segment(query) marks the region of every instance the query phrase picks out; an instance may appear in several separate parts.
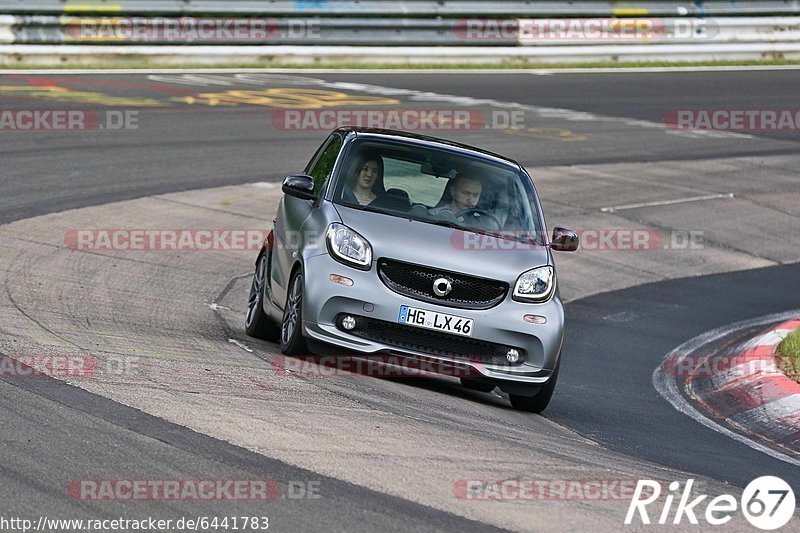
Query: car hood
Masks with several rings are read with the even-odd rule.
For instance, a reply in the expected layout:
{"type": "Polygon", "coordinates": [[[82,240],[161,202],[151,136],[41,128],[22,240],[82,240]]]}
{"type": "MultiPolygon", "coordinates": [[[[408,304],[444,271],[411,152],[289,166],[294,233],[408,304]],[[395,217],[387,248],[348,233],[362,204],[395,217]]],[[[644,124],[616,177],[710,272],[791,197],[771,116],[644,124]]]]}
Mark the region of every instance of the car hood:
{"type": "Polygon", "coordinates": [[[519,275],[523,272],[549,263],[549,250],[545,247],[521,243],[394,216],[336,205],[343,223],[365,237],[372,245],[374,260],[388,258],[491,279],[503,280],[513,285],[519,275]]]}

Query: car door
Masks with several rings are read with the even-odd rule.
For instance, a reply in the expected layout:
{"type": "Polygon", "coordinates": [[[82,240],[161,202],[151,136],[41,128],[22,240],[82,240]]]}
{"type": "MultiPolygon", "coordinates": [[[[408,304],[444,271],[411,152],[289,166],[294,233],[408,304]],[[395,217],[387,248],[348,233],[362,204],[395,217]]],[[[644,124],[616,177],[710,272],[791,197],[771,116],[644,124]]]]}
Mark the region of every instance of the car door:
{"type": "MultiPolygon", "coordinates": [[[[285,301],[289,278],[298,256],[298,251],[305,243],[303,225],[316,206],[316,202],[284,195],[279,205],[274,228],[275,239],[270,270],[270,288],[273,302],[282,308],[285,301]]],[[[314,178],[314,192],[318,195],[322,195],[343,145],[343,136],[335,131],[325,140],[307,166],[304,173],[314,178]]]]}

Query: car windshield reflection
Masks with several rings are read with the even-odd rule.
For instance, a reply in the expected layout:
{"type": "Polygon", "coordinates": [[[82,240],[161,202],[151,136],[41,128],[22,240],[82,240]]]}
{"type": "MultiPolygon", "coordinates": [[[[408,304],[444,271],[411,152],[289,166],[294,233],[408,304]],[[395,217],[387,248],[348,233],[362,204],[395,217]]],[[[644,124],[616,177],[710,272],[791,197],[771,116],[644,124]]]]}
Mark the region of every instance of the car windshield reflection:
{"type": "Polygon", "coordinates": [[[528,243],[539,242],[538,236],[542,236],[533,188],[528,176],[513,165],[486,158],[406,143],[374,140],[356,140],[344,156],[333,194],[334,203],[345,206],[457,229],[528,243]]]}

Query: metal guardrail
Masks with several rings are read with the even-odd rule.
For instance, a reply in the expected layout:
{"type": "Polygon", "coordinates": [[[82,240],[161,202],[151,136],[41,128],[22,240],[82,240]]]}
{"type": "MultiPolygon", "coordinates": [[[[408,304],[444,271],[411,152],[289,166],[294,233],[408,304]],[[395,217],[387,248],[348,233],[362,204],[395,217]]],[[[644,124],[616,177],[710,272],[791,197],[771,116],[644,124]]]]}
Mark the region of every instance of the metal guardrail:
{"type": "Polygon", "coordinates": [[[245,57],[303,63],[329,59],[353,62],[390,62],[462,61],[495,62],[507,59],[523,62],[580,61],[751,59],[800,56],[800,0],[634,1],[443,0],[0,0],[0,63],[11,63],[26,55],[63,59],[68,56],[185,57],[201,58],[204,53],[211,58],[242,61],[245,57]],[[598,20],[609,26],[597,36],[588,29],[598,20]],[[575,22],[578,26],[577,34],[569,28],[575,22]]]}
{"type": "Polygon", "coordinates": [[[514,19],[502,32],[496,19],[420,19],[306,18],[258,19],[190,18],[171,19],[142,17],[118,18],[35,16],[0,16],[0,42],[26,44],[160,45],[321,45],[418,46],[534,46],[539,47],[576,45],[693,44],[766,43],[800,42],[800,17],[758,17],[626,19],[575,19],[572,30],[564,19],[514,19]]]}
{"type": "Polygon", "coordinates": [[[0,15],[0,44],[11,43],[15,42],[15,36],[12,29],[15,19],[16,18],[11,16],[5,15],[0,15]]]}
{"type": "Polygon", "coordinates": [[[337,16],[358,17],[362,16],[447,17],[470,16],[572,17],[643,16],[667,17],[680,16],[747,16],[770,15],[800,15],[800,2],[796,0],[762,0],[680,1],[658,0],[624,1],[598,0],[576,1],[513,0],[247,0],[0,0],[0,13],[15,14],[83,14],[184,16],[199,15],[268,16],[337,16]]]}

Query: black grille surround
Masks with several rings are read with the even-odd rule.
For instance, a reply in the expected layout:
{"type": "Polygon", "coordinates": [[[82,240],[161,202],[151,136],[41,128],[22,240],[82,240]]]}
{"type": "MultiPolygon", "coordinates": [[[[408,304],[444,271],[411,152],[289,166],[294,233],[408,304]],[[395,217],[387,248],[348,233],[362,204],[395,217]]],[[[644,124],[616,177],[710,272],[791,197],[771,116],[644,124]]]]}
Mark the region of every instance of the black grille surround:
{"type": "Polygon", "coordinates": [[[505,282],[487,279],[385,258],[380,258],[378,262],[378,274],[381,280],[390,290],[416,300],[450,307],[466,309],[490,309],[505,299],[510,286],[505,282]],[[445,296],[440,297],[433,292],[434,279],[447,278],[452,285],[452,291],[445,296]]]}
{"type": "Polygon", "coordinates": [[[340,314],[336,320],[337,328],[346,333],[368,340],[394,347],[430,355],[448,357],[454,359],[497,365],[514,366],[520,365],[525,361],[527,353],[524,349],[508,345],[502,345],[458,335],[450,334],[362,316],[348,315],[356,318],[356,327],[350,331],[341,326],[341,319],[348,314],[340,314]],[[506,357],[506,352],[513,347],[521,354],[517,363],[509,363],[506,357]]]}

